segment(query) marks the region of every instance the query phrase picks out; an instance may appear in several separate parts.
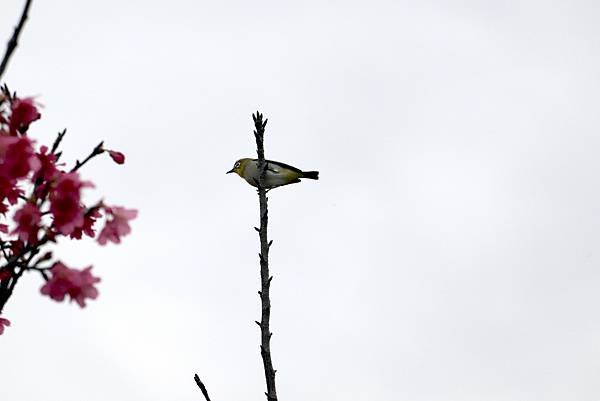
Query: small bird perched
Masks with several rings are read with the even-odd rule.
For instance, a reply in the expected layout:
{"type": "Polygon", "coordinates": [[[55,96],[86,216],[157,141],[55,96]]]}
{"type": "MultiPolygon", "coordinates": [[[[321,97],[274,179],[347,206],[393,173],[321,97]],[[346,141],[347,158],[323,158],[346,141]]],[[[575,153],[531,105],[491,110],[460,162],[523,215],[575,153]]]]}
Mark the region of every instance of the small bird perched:
{"type": "MultiPolygon", "coordinates": [[[[264,183],[266,189],[270,189],[281,186],[300,182],[302,178],[318,180],[319,171],[303,171],[295,167],[276,161],[266,160],[267,165],[264,183]]],[[[228,173],[236,173],[251,185],[257,187],[260,173],[257,159],[244,158],[237,161],[228,173]]]]}

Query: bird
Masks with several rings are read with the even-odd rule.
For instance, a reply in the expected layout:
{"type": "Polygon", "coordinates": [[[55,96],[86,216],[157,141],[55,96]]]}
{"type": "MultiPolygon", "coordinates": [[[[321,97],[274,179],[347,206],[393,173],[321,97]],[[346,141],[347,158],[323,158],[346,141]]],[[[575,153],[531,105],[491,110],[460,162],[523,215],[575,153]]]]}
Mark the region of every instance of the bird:
{"type": "MultiPolygon", "coordinates": [[[[301,178],[319,180],[319,171],[303,171],[297,168],[287,164],[275,161],[265,160],[267,164],[266,169],[266,173],[264,179],[264,184],[266,189],[271,189],[289,184],[301,182],[301,178]]],[[[236,161],[232,169],[226,172],[226,174],[232,173],[236,173],[248,183],[254,187],[258,187],[259,176],[258,159],[243,158],[236,161]]]]}

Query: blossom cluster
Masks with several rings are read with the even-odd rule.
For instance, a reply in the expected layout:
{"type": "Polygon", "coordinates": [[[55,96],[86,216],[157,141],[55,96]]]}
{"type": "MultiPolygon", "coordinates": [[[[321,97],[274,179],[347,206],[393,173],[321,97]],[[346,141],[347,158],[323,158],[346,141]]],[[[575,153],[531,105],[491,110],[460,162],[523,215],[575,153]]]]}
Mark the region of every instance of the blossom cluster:
{"type": "MultiPolygon", "coordinates": [[[[0,312],[10,297],[19,278],[27,271],[39,272],[45,281],[40,292],[59,302],[68,297],[84,308],[86,299],[95,299],[99,293],[94,285],[101,280],[91,274],[91,266],[81,270],[68,267],[60,261],[54,260],[51,252],[41,253],[42,248],[56,242],[60,236],[76,241],[86,237],[94,238],[101,246],[111,242],[119,244],[122,237],[130,233],[129,222],[137,216],[137,211],[118,206],[108,205],[101,201],[91,205],[85,205],[82,199],[82,192],[95,186],[89,181],[83,180],[79,174],[80,168],[93,158],[104,153],[108,154],[116,164],[125,163],[125,156],[117,151],[106,149],[101,142],[87,157],[70,168],[61,159],[62,153],[59,148],[65,132],[60,133],[51,146],[39,145],[28,134],[29,126],[42,117],[34,98],[22,98],[10,93],[5,86],[0,93],[0,312]],[[103,222],[102,229],[98,228],[99,221],[103,222]]],[[[10,323],[6,318],[0,316],[0,335],[10,323]]]]}

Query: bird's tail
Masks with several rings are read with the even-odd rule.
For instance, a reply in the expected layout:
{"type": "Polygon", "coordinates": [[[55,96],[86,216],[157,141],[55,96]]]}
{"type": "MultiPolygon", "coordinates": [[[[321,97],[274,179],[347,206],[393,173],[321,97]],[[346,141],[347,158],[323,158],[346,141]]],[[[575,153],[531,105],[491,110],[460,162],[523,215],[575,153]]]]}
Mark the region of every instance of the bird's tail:
{"type": "Polygon", "coordinates": [[[302,177],[300,178],[304,178],[318,180],[319,178],[319,172],[317,171],[305,171],[303,172],[302,173],[302,177]]]}

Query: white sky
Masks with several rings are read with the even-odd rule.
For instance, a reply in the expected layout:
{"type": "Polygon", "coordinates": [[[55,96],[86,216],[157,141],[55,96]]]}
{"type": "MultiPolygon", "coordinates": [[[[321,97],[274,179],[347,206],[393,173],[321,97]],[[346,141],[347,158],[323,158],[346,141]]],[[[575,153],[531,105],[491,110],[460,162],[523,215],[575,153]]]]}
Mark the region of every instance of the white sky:
{"type": "MultiPolygon", "coordinates": [[[[102,278],[99,298],[82,311],[74,304],[59,304],[39,295],[40,277],[25,276],[3,314],[14,323],[0,339],[0,399],[14,401],[189,401],[203,399],[192,378],[198,371],[215,400],[264,400],[264,382],[259,351],[258,238],[252,227],[259,223],[256,192],[237,177],[224,175],[237,158],[256,155],[250,114],[258,108],[269,118],[266,140],[267,157],[321,172],[321,180],[274,190],[270,195],[273,285],[272,348],[280,400],[535,401],[597,401],[600,397],[600,291],[600,192],[597,184],[600,117],[600,4],[596,1],[389,1],[115,1],[34,1],[29,21],[4,79],[20,95],[39,95],[44,118],[32,127],[31,134],[47,144],[63,126],[69,130],[63,146],[69,161],[86,154],[100,139],[128,155],[126,166],[116,166],[105,157],[83,171],[98,187],[90,196],[141,210],[132,235],[120,246],[97,247],[91,242],[59,245],[56,254],[70,267],[91,265],[102,278]]],[[[1,0],[0,37],[8,39],[22,7],[22,0],[1,0]]]]}

